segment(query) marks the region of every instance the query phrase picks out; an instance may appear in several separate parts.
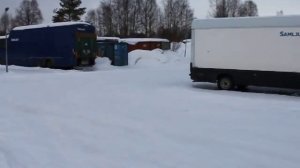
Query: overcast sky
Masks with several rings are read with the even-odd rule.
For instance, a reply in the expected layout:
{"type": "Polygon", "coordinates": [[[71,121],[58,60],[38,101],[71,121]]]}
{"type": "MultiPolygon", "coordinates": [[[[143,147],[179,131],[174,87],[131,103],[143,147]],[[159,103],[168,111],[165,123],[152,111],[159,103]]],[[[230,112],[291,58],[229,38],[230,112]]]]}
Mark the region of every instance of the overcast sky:
{"type": "MultiPolygon", "coordinates": [[[[300,14],[300,0],[255,0],[253,1],[257,3],[260,17],[261,16],[269,16],[276,15],[276,12],[281,10],[283,11],[285,15],[289,15],[300,14]]],[[[53,11],[54,9],[59,7],[59,0],[38,0],[38,2],[43,13],[44,18],[45,22],[51,22],[52,14],[53,16],[53,11]]],[[[190,0],[191,7],[194,9],[195,15],[198,18],[206,18],[208,14],[209,8],[209,0],[190,0]]],[[[19,5],[22,0],[0,0],[0,6],[2,9],[4,13],[4,7],[10,7],[10,11],[9,9],[10,14],[14,14],[15,12],[15,8],[19,6],[19,5]]],[[[87,8],[87,10],[96,8],[101,0],[82,0],[82,6],[87,8]]],[[[158,0],[159,4],[161,0],[158,0]]]]}

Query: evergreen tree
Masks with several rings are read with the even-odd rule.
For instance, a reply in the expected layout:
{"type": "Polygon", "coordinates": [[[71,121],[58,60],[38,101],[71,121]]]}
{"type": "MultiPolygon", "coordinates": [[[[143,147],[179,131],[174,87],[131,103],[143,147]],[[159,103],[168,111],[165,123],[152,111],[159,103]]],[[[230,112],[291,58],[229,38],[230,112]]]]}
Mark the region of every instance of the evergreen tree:
{"type": "Polygon", "coordinates": [[[61,8],[57,9],[54,10],[55,16],[53,16],[53,22],[57,22],[72,21],[76,21],[80,20],[80,18],[85,12],[86,8],[79,8],[79,7],[81,4],[81,0],[60,0],[60,4],[61,8]]]}

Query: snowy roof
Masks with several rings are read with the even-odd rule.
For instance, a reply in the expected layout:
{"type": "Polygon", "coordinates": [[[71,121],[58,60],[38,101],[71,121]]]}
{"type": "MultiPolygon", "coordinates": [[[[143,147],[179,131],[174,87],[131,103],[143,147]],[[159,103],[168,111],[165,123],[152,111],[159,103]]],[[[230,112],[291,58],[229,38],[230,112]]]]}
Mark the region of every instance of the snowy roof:
{"type": "Polygon", "coordinates": [[[118,41],[121,39],[117,37],[97,37],[97,40],[111,40],[118,41]]]}
{"type": "Polygon", "coordinates": [[[192,29],[202,29],[223,28],[249,28],[270,27],[299,27],[300,25],[300,15],[296,15],[294,16],[284,16],[264,17],[251,17],[231,18],[220,18],[206,19],[194,20],[192,25],[192,29]]]}
{"type": "Polygon", "coordinates": [[[0,39],[6,39],[6,36],[0,36],[0,39]]]}
{"type": "Polygon", "coordinates": [[[60,22],[58,23],[41,24],[35,25],[22,26],[14,28],[13,30],[19,30],[34,29],[40,28],[51,27],[67,26],[74,25],[82,24],[89,25],[91,24],[84,22],[83,22],[60,22]]]}
{"type": "Polygon", "coordinates": [[[170,41],[166,39],[152,38],[126,38],[124,39],[119,39],[121,40],[118,42],[123,42],[127,43],[131,45],[134,45],[140,42],[168,42],[170,41]]]}
{"type": "Polygon", "coordinates": [[[186,39],[181,42],[186,43],[192,42],[191,41],[191,39],[186,39]]]}

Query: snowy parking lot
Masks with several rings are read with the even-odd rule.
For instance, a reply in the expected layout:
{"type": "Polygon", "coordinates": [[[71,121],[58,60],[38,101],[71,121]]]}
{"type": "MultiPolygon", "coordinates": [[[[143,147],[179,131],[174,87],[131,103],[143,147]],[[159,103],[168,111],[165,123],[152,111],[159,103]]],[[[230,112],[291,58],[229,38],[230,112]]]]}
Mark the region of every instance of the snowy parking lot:
{"type": "Polygon", "coordinates": [[[193,83],[189,77],[189,58],[183,56],[183,49],[176,53],[155,51],[135,51],[130,54],[130,65],[125,67],[111,67],[107,59],[98,59],[94,70],[85,72],[73,70],[66,71],[36,68],[10,67],[10,72],[6,75],[4,66],[0,66],[0,168],[132,168],[255,168],[299,168],[300,164],[300,91],[277,89],[251,88],[248,92],[226,91],[218,91],[215,85],[204,83],[193,83]]]}

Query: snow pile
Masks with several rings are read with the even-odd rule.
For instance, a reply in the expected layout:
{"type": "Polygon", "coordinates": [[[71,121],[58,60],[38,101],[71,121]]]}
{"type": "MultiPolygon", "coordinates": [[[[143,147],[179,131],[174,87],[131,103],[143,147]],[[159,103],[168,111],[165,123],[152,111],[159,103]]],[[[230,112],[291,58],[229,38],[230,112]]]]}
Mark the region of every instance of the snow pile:
{"type": "Polygon", "coordinates": [[[190,52],[191,48],[190,47],[190,43],[186,43],[188,44],[186,45],[183,43],[181,43],[180,46],[177,51],[164,51],[160,49],[156,49],[151,51],[145,50],[135,50],[129,53],[129,65],[134,66],[132,65],[144,67],[152,66],[156,66],[164,64],[169,64],[181,62],[189,62],[190,56],[190,52]]]}
{"type": "Polygon", "coordinates": [[[98,57],[95,61],[94,70],[101,70],[99,71],[103,70],[107,70],[114,69],[114,68],[111,64],[111,62],[109,58],[105,57],[98,57]]]}
{"type": "Polygon", "coordinates": [[[147,66],[151,66],[156,65],[162,63],[167,63],[168,61],[168,57],[171,55],[168,55],[161,50],[160,49],[156,49],[151,51],[143,50],[135,50],[129,53],[129,57],[128,55],[129,61],[129,65],[134,65],[147,66]]]}

